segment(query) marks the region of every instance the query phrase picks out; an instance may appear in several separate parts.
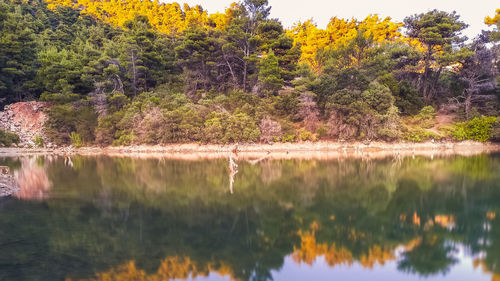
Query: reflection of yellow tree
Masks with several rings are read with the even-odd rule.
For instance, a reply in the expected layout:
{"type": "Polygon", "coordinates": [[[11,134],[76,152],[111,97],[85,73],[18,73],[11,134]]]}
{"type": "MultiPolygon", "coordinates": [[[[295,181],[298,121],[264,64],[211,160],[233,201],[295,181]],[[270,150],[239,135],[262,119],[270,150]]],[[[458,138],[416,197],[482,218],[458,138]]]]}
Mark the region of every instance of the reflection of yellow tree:
{"type": "Polygon", "coordinates": [[[484,273],[492,274],[492,277],[491,281],[500,281],[500,274],[492,272],[493,271],[489,270],[485,263],[483,259],[477,259],[475,260],[474,261],[474,268],[476,268],[481,267],[481,268],[484,273]]]}
{"type": "MultiPolygon", "coordinates": [[[[335,243],[329,245],[325,243],[317,243],[315,235],[316,231],[320,228],[318,222],[313,222],[308,231],[299,230],[298,234],[301,238],[300,248],[294,247],[294,251],[291,258],[297,263],[304,263],[311,265],[318,257],[323,256],[327,264],[332,267],[338,265],[352,265],[355,260],[351,251],[343,247],[337,247],[335,243]]],[[[359,263],[366,268],[372,268],[376,263],[383,265],[388,261],[395,259],[392,248],[375,245],[367,251],[369,252],[364,254],[359,258],[359,263]]],[[[356,233],[355,229],[351,230],[350,239],[359,239],[364,236],[356,233]]]]}
{"type": "MultiPolygon", "coordinates": [[[[188,258],[172,257],[168,257],[162,261],[156,273],[148,274],[143,270],[137,268],[135,261],[131,261],[102,273],[97,273],[94,278],[86,279],[82,279],[79,281],[160,281],[164,281],[176,279],[187,279],[190,277],[194,278],[199,277],[206,277],[210,273],[215,273],[221,276],[229,276],[231,280],[235,280],[234,275],[230,267],[224,264],[220,264],[210,263],[204,266],[199,266],[188,258]]],[[[65,281],[72,281],[76,280],[69,277],[65,281]]]]}
{"type": "Polygon", "coordinates": [[[378,245],[374,245],[371,249],[370,247],[368,254],[363,254],[360,259],[360,263],[363,267],[368,268],[373,268],[374,265],[378,263],[378,264],[383,265],[388,261],[393,260],[395,260],[395,257],[393,253],[393,250],[388,248],[389,247],[382,247],[378,245]]]}
{"type": "Polygon", "coordinates": [[[299,230],[298,234],[301,238],[300,248],[294,247],[294,251],[292,255],[292,259],[297,263],[305,263],[311,266],[318,256],[324,256],[326,261],[330,266],[334,266],[340,264],[346,264],[351,265],[353,260],[351,252],[344,248],[337,249],[335,244],[329,245],[322,243],[317,243],[315,236],[315,232],[319,227],[317,222],[313,222],[311,225],[310,230],[308,231],[299,230]]]}

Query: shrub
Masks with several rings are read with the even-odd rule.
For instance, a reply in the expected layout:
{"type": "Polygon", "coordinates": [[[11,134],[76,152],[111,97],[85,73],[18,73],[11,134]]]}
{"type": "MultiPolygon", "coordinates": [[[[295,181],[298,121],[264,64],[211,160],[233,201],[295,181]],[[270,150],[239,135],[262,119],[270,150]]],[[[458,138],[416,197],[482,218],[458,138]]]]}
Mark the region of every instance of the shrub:
{"type": "Polygon", "coordinates": [[[43,136],[37,135],[36,135],[33,140],[34,144],[38,147],[43,147],[44,145],[44,141],[42,137],[43,136]]]}
{"type": "Polygon", "coordinates": [[[398,81],[392,73],[391,73],[380,76],[378,79],[379,82],[388,87],[391,91],[395,98],[395,104],[403,115],[413,115],[418,114],[420,108],[422,107],[423,103],[422,99],[419,95],[418,91],[413,87],[406,80],[398,81]]]}
{"type": "Polygon", "coordinates": [[[70,136],[71,144],[75,147],[81,147],[83,146],[83,142],[79,134],[75,132],[71,132],[70,136]]]}
{"type": "Polygon", "coordinates": [[[114,94],[114,95],[110,97],[108,101],[109,103],[109,109],[112,111],[117,111],[123,108],[124,105],[128,102],[128,98],[125,95],[121,94],[114,94]]]}
{"type": "Polygon", "coordinates": [[[379,137],[386,141],[393,141],[397,140],[401,138],[401,133],[398,129],[382,128],[380,129],[379,129],[377,134],[378,136],[379,137]]]}
{"type": "Polygon", "coordinates": [[[134,131],[142,143],[153,144],[159,143],[164,133],[163,128],[166,122],[161,109],[155,105],[154,107],[150,107],[147,111],[143,113],[143,117],[141,121],[134,127],[134,131]]]}
{"type": "Polygon", "coordinates": [[[441,134],[443,138],[452,138],[454,135],[455,130],[456,126],[454,125],[445,125],[447,126],[442,126],[438,129],[440,134],[441,134]]]}
{"type": "Polygon", "coordinates": [[[91,107],[85,104],[67,104],[63,105],[57,105],[53,106],[47,110],[48,119],[45,124],[45,135],[56,144],[67,144],[71,143],[70,134],[73,132],[78,133],[83,142],[93,142],[95,138],[94,133],[97,126],[97,114],[91,107]]]}
{"type": "Polygon", "coordinates": [[[77,101],[81,99],[82,98],[80,95],[71,93],[67,94],[53,93],[42,93],[40,97],[40,101],[42,101],[51,102],[57,104],[63,104],[77,101]]]}
{"type": "Polygon", "coordinates": [[[296,136],[294,135],[289,134],[291,135],[286,135],[282,138],[282,142],[295,142],[295,140],[296,136]]]}
{"type": "Polygon", "coordinates": [[[419,113],[416,117],[415,120],[416,123],[423,128],[432,128],[435,124],[436,111],[435,110],[432,106],[426,106],[421,109],[419,113]]]}
{"type": "Polygon", "coordinates": [[[190,108],[187,106],[181,106],[181,107],[171,111],[166,112],[164,118],[165,122],[158,129],[162,135],[163,133],[162,142],[170,143],[194,141],[199,141],[202,137],[203,120],[196,109],[190,108]]]}
{"type": "Polygon", "coordinates": [[[316,129],[316,134],[318,135],[318,139],[321,139],[327,135],[328,131],[327,126],[324,124],[323,124],[316,129]]]}
{"type": "Polygon", "coordinates": [[[414,142],[421,142],[427,140],[435,139],[437,140],[441,139],[441,136],[431,131],[425,130],[426,129],[417,128],[419,129],[414,129],[404,133],[403,137],[408,140],[414,142]]]}
{"type": "Polygon", "coordinates": [[[495,141],[500,141],[500,118],[497,118],[496,122],[493,125],[492,131],[492,135],[491,139],[495,141]]]}
{"type": "Polygon", "coordinates": [[[0,146],[3,146],[8,147],[15,143],[16,144],[18,144],[20,140],[19,136],[17,134],[10,132],[2,130],[0,130],[0,146]]]}
{"type": "Polygon", "coordinates": [[[454,128],[453,135],[454,139],[459,140],[472,140],[481,142],[485,142],[489,140],[493,137],[493,125],[497,119],[496,117],[477,117],[467,122],[457,123],[454,128]]]}
{"type": "Polygon", "coordinates": [[[434,139],[441,139],[443,136],[427,129],[434,127],[435,123],[435,119],[436,113],[435,109],[431,106],[424,106],[417,115],[407,117],[403,119],[403,138],[410,141],[417,142],[434,139]]]}
{"type": "Polygon", "coordinates": [[[133,132],[128,132],[124,130],[122,131],[117,131],[116,136],[119,138],[114,141],[113,140],[113,145],[118,146],[124,146],[131,145],[135,138],[135,136],[133,132]]]}
{"type": "Polygon", "coordinates": [[[436,112],[434,108],[431,106],[424,106],[420,111],[418,115],[421,119],[431,119],[435,117],[436,116],[436,112]]]}
{"type": "Polygon", "coordinates": [[[228,119],[227,114],[212,112],[209,116],[209,118],[205,121],[203,131],[203,135],[202,139],[206,142],[218,143],[222,143],[224,138],[224,127],[225,119],[228,119]]]}
{"type": "Polygon", "coordinates": [[[300,132],[300,139],[303,141],[313,141],[314,139],[314,137],[312,133],[306,130],[300,132]]]}
{"type": "Polygon", "coordinates": [[[266,115],[266,117],[262,119],[259,125],[259,128],[261,132],[260,139],[261,142],[270,142],[279,139],[281,136],[282,131],[281,130],[281,126],[279,122],[274,121],[268,117],[266,115]]]}
{"type": "Polygon", "coordinates": [[[252,118],[244,113],[238,113],[231,116],[228,121],[224,138],[224,142],[253,142],[257,141],[260,135],[259,129],[255,123],[252,118]]]}
{"type": "Polygon", "coordinates": [[[319,112],[318,107],[314,99],[315,95],[311,92],[307,92],[300,95],[300,100],[299,115],[303,120],[304,125],[308,131],[314,131],[317,129],[319,121],[319,112]]]}
{"type": "Polygon", "coordinates": [[[110,145],[113,143],[115,135],[117,130],[117,126],[116,126],[123,117],[123,111],[118,111],[99,117],[98,121],[98,125],[95,132],[96,137],[95,140],[98,145],[105,146],[110,145]]]}
{"type": "Polygon", "coordinates": [[[394,99],[389,88],[376,82],[372,82],[364,92],[358,89],[344,89],[334,92],[329,98],[327,105],[329,115],[328,122],[328,133],[331,137],[335,137],[341,139],[352,139],[359,138],[374,139],[378,137],[379,129],[384,127],[391,128],[395,113],[397,115],[397,109],[394,105],[394,99]]]}

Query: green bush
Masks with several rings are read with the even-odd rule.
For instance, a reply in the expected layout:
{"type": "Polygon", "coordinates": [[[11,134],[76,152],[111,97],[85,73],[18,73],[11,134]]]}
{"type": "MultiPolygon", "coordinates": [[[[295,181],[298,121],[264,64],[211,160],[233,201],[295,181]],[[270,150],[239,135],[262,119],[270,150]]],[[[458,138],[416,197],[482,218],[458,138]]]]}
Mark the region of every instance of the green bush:
{"type": "Polygon", "coordinates": [[[492,135],[491,139],[495,141],[500,141],[500,118],[497,118],[496,122],[493,124],[492,135]]]}
{"type": "Polygon", "coordinates": [[[79,134],[75,132],[71,132],[70,137],[71,144],[75,147],[78,148],[83,146],[83,142],[79,134]]]}
{"type": "Polygon", "coordinates": [[[42,93],[40,97],[40,101],[53,102],[51,103],[59,104],[63,104],[72,102],[80,100],[82,98],[80,95],[71,93],[71,94],[50,93],[42,93]]]}
{"type": "Polygon", "coordinates": [[[247,142],[254,142],[258,140],[260,135],[260,130],[252,118],[248,115],[242,112],[231,115],[225,112],[223,113],[213,112],[207,115],[207,119],[204,123],[204,127],[202,131],[202,138],[203,142],[218,143],[247,142]]]}
{"type": "Polygon", "coordinates": [[[406,132],[403,136],[405,139],[414,142],[420,142],[433,139],[438,140],[442,138],[443,137],[431,131],[419,128],[417,129],[413,129],[406,132]]]}
{"type": "Polygon", "coordinates": [[[258,127],[254,121],[251,117],[244,113],[238,113],[230,117],[228,121],[226,128],[226,133],[224,138],[224,142],[254,142],[258,140],[260,135],[260,131],[258,127]]]}
{"type": "Polygon", "coordinates": [[[435,124],[436,111],[435,110],[432,106],[424,106],[420,111],[418,115],[416,116],[415,121],[423,128],[432,128],[435,124]]]}
{"type": "Polygon", "coordinates": [[[295,142],[296,136],[294,135],[289,134],[291,135],[286,135],[283,137],[282,138],[282,142],[295,142]]]}
{"type": "Polygon", "coordinates": [[[125,95],[121,94],[115,94],[109,98],[108,101],[109,102],[108,106],[111,112],[112,111],[117,111],[123,108],[124,105],[129,101],[127,97],[125,95]]]}
{"type": "Polygon", "coordinates": [[[300,132],[300,137],[302,141],[313,141],[314,139],[313,134],[310,132],[305,130],[305,131],[300,132]]]}
{"type": "Polygon", "coordinates": [[[316,134],[318,135],[318,139],[320,139],[324,138],[327,134],[328,133],[327,126],[324,124],[323,124],[316,129],[316,134]]]}
{"type": "Polygon", "coordinates": [[[55,105],[47,110],[48,119],[45,124],[45,134],[51,141],[59,145],[72,143],[71,142],[70,134],[73,132],[78,133],[83,142],[93,142],[95,138],[95,130],[97,126],[97,114],[91,106],[86,104],[65,104],[63,105],[55,105]]]}
{"type": "Polygon", "coordinates": [[[377,134],[379,138],[380,138],[386,141],[393,141],[397,140],[401,138],[401,133],[399,130],[395,129],[386,128],[382,128],[380,129],[379,129],[377,134]]]}
{"type": "Polygon", "coordinates": [[[135,138],[135,136],[133,132],[128,132],[124,130],[125,131],[119,131],[116,133],[117,139],[113,141],[113,145],[118,146],[124,146],[131,145],[135,138]]]}
{"type": "Polygon", "coordinates": [[[43,147],[44,145],[44,141],[42,137],[43,136],[37,135],[36,135],[33,140],[34,144],[38,147],[43,147]]]}
{"type": "Polygon", "coordinates": [[[110,145],[113,143],[115,135],[117,130],[117,126],[116,126],[123,117],[123,111],[117,111],[101,117],[98,120],[98,125],[95,132],[96,136],[95,140],[97,145],[104,146],[110,145]]]}
{"type": "Polygon", "coordinates": [[[493,124],[497,121],[497,117],[477,117],[467,122],[457,123],[454,128],[453,135],[454,139],[461,141],[464,140],[472,140],[481,142],[485,142],[489,140],[493,137],[493,124]]]}
{"type": "Polygon", "coordinates": [[[205,121],[203,131],[202,139],[206,142],[219,143],[223,142],[225,132],[224,131],[224,127],[223,123],[225,123],[225,119],[228,119],[227,114],[212,112],[209,116],[209,118],[205,121]]]}
{"type": "Polygon", "coordinates": [[[456,126],[454,125],[445,125],[447,126],[442,126],[438,129],[440,134],[441,134],[443,138],[453,138],[456,126]]]}
{"type": "Polygon", "coordinates": [[[14,133],[2,130],[0,130],[0,146],[6,147],[10,147],[13,143],[18,144],[20,140],[18,135],[14,133]]]}

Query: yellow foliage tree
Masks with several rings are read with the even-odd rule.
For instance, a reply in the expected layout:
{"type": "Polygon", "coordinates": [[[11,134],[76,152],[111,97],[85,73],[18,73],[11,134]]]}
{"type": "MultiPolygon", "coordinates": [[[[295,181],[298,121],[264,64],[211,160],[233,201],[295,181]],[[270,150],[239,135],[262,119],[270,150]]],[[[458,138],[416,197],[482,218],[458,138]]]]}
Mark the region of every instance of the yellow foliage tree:
{"type": "Polygon", "coordinates": [[[49,9],[54,9],[58,6],[66,6],[79,9],[85,14],[91,15],[113,25],[121,26],[129,20],[133,20],[138,15],[146,16],[153,27],[160,32],[172,35],[177,34],[191,27],[203,27],[221,29],[228,23],[227,15],[219,14],[215,14],[211,16],[199,5],[192,7],[186,4],[182,6],[178,3],[161,3],[157,0],[90,0],[47,0],[49,9]]]}
{"type": "Polygon", "coordinates": [[[299,22],[287,32],[288,36],[294,39],[294,44],[301,44],[302,52],[300,61],[308,64],[318,71],[321,69],[321,62],[316,60],[316,54],[319,50],[333,48],[333,49],[343,45],[350,40],[356,37],[359,31],[368,38],[372,38],[373,41],[382,44],[387,41],[392,41],[397,40],[409,42],[399,31],[403,24],[399,22],[393,22],[391,17],[381,18],[377,15],[370,15],[361,21],[354,19],[347,20],[333,17],[325,29],[320,29],[311,19],[304,22],[299,22]]]}
{"type": "Polygon", "coordinates": [[[496,42],[500,41],[500,9],[497,9],[496,12],[495,16],[491,17],[489,17],[489,16],[485,18],[485,23],[490,26],[494,26],[496,28],[492,31],[491,36],[492,41],[496,42]]]}
{"type": "Polygon", "coordinates": [[[485,18],[485,24],[489,25],[493,25],[497,24],[500,20],[500,9],[496,9],[496,13],[495,16],[492,17],[488,16],[485,18]]]}

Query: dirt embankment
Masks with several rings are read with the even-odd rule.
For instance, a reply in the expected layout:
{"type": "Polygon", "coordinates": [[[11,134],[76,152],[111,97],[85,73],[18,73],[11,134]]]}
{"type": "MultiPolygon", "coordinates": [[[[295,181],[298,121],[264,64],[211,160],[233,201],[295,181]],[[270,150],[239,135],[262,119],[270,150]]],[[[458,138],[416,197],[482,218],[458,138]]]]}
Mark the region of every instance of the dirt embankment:
{"type": "Polygon", "coordinates": [[[14,156],[36,154],[48,154],[68,156],[77,155],[97,156],[101,155],[148,158],[168,158],[192,160],[202,158],[224,158],[236,153],[239,157],[248,158],[259,158],[263,157],[275,159],[288,159],[292,158],[309,159],[325,159],[351,157],[360,158],[375,158],[393,156],[398,157],[420,155],[428,156],[449,155],[473,155],[483,153],[500,152],[500,143],[484,143],[465,141],[463,142],[388,143],[382,142],[361,143],[357,142],[315,142],[293,143],[213,145],[207,144],[179,144],[148,146],[104,147],[106,148],[92,147],[77,148],[67,147],[54,149],[22,148],[0,148],[0,156],[14,156]]]}
{"type": "Polygon", "coordinates": [[[45,114],[44,109],[50,106],[50,103],[33,101],[29,102],[20,102],[5,106],[4,111],[0,111],[0,129],[16,133],[20,138],[19,147],[30,147],[34,145],[34,140],[36,136],[41,136],[46,141],[43,131],[43,127],[47,119],[47,115],[45,114]]]}

